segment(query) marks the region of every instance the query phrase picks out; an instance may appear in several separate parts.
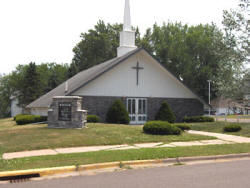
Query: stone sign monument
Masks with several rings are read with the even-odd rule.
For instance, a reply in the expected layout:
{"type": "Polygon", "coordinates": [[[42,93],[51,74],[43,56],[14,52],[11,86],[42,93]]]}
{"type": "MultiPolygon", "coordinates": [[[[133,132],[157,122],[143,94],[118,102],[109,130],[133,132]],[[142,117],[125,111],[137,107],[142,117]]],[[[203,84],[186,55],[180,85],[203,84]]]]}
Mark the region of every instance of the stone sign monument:
{"type": "Polygon", "coordinates": [[[48,111],[48,127],[51,128],[83,128],[85,125],[87,115],[87,111],[86,110],[82,110],[82,99],[81,97],[71,96],[56,96],[58,97],[53,97],[53,100],[49,110],[48,111]]]}

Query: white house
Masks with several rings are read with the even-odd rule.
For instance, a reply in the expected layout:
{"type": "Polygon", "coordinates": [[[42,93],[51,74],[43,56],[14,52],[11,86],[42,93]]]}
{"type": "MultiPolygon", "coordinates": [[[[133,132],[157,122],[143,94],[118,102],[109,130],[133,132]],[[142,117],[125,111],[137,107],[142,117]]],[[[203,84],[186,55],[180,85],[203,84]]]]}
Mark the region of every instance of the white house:
{"type": "Polygon", "coordinates": [[[18,106],[18,98],[15,96],[11,96],[10,100],[11,98],[11,117],[13,117],[17,115],[17,114],[21,114],[23,111],[23,109],[22,108],[18,106]]]}

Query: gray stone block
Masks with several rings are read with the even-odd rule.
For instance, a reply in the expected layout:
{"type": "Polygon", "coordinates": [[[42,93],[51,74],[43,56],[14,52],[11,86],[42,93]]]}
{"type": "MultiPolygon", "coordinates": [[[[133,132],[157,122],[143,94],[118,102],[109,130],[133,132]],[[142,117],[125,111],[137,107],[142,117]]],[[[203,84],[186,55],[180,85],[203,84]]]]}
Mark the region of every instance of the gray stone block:
{"type": "MultiPolygon", "coordinates": [[[[167,102],[173,111],[176,117],[176,122],[181,122],[185,116],[188,116],[203,115],[203,104],[197,99],[193,99],[171,98],[147,98],[147,112],[148,120],[154,120],[155,116],[159,109],[163,101],[167,101],[167,102]]],[[[88,112],[88,114],[95,115],[99,116],[102,122],[105,122],[106,119],[106,115],[110,106],[114,103],[115,100],[120,99],[122,100],[125,106],[126,106],[126,104],[127,98],[133,98],[135,97],[110,97],[104,96],[106,97],[94,96],[82,96],[83,98],[82,105],[88,112]]]]}
{"type": "Polygon", "coordinates": [[[71,128],[76,129],[83,128],[85,125],[87,115],[87,111],[83,110],[82,109],[82,99],[81,97],[69,96],[64,96],[60,97],[54,97],[51,105],[49,110],[48,111],[48,127],[51,128],[71,128]]]}

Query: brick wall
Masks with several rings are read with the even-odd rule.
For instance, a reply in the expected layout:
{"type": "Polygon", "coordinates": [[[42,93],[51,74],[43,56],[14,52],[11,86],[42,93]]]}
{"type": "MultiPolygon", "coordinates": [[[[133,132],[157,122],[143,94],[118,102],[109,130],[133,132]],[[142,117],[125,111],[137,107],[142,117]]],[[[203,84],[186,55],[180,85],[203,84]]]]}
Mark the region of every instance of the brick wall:
{"type": "MultiPolygon", "coordinates": [[[[148,105],[147,106],[147,110],[148,120],[154,120],[155,116],[161,105],[165,99],[170,106],[176,116],[177,122],[181,122],[183,118],[183,117],[187,116],[202,115],[203,113],[203,105],[199,100],[195,99],[182,99],[162,98],[147,98],[148,105]]],[[[124,103],[125,106],[126,104],[126,99],[130,97],[110,97],[82,96],[83,100],[83,105],[82,105],[84,110],[88,110],[88,114],[94,115],[98,115],[101,119],[103,123],[105,121],[107,112],[109,108],[113,103],[116,99],[121,99],[124,103]]]]}

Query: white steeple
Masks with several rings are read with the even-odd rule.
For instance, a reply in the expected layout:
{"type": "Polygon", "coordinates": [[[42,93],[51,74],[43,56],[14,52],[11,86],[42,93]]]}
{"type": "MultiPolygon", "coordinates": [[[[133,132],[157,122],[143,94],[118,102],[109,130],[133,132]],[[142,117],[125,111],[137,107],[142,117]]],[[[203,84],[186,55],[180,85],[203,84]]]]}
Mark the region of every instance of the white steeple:
{"type": "Polygon", "coordinates": [[[129,0],[126,0],[125,3],[124,17],[124,21],[123,30],[126,31],[131,31],[131,20],[130,11],[130,7],[129,0]]]}
{"type": "Polygon", "coordinates": [[[135,45],[135,31],[132,31],[131,22],[130,11],[130,7],[129,0],[125,0],[125,6],[124,17],[123,30],[124,31],[120,32],[120,47],[118,47],[117,52],[118,57],[122,56],[131,51],[137,48],[135,45]]]}

